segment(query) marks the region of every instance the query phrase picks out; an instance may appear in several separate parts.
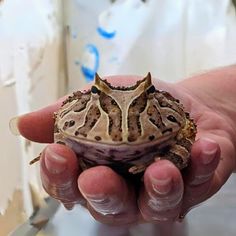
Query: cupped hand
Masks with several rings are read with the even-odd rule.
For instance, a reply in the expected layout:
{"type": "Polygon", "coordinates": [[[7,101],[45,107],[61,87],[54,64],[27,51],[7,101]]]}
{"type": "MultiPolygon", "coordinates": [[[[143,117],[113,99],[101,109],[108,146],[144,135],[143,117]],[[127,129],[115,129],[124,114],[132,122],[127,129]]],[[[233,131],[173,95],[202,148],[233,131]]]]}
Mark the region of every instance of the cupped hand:
{"type": "MultiPolygon", "coordinates": [[[[184,82],[177,84],[168,84],[161,81],[155,81],[156,88],[168,91],[180,100],[197,124],[197,139],[192,148],[191,155],[191,165],[182,173],[170,162],[166,160],[159,160],[152,164],[146,169],[141,186],[138,193],[132,184],[117,174],[111,168],[104,166],[94,167],[82,172],[75,154],[71,149],[63,145],[53,143],[53,128],[54,124],[53,113],[58,110],[64,98],[56,103],[37,111],[19,117],[17,123],[20,134],[30,140],[43,143],[51,143],[42,151],[40,162],[40,168],[42,183],[47,193],[62,202],[67,209],[71,209],[76,203],[86,206],[95,219],[101,222],[116,225],[123,225],[144,222],[150,222],[159,223],[165,221],[174,221],[184,216],[189,210],[212,196],[226,181],[235,167],[235,151],[232,142],[232,129],[226,116],[215,110],[213,105],[207,97],[194,95],[192,86],[184,86],[184,82]]],[[[106,79],[115,85],[129,85],[141,78],[133,76],[117,76],[106,79]]]]}

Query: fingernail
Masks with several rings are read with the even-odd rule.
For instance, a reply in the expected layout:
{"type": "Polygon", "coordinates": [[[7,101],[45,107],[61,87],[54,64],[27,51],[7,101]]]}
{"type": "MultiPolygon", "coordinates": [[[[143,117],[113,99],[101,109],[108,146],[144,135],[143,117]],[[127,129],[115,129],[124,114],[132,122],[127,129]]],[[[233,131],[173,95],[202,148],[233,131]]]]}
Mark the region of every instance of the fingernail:
{"type": "Polygon", "coordinates": [[[66,162],[67,162],[66,158],[56,153],[49,147],[48,146],[45,152],[45,165],[48,171],[53,174],[59,174],[65,171],[66,167],[67,167],[66,162]]]}
{"type": "Polygon", "coordinates": [[[12,134],[17,136],[20,135],[19,128],[18,130],[18,125],[19,117],[17,116],[18,117],[13,117],[9,122],[9,128],[12,134]]]}
{"type": "Polygon", "coordinates": [[[172,179],[170,177],[164,178],[155,178],[151,177],[151,181],[154,192],[158,193],[156,194],[164,195],[169,193],[172,187],[172,183],[171,185],[172,179]]]}
{"type": "Polygon", "coordinates": [[[217,145],[213,140],[209,139],[204,139],[204,145],[203,150],[201,154],[201,159],[203,164],[206,165],[212,162],[214,159],[217,152],[218,147],[217,146],[217,145]]]}
{"type": "Polygon", "coordinates": [[[93,194],[95,195],[89,194],[84,194],[82,193],[86,199],[93,208],[96,211],[103,215],[114,215],[120,213],[123,208],[123,203],[117,199],[114,195],[114,197],[109,196],[105,196],[102,194],[93,194]]]}
{"type": "Polygon", "coordinates": [[[166,196],[161,197],[153,196],[148,196],[150,197],[148,201],[148,205],[152,210],[160,212],[165,211],[172,210],[179,206],[183,198],[183,191],[175,191],[175,192],[170,194],[166,196]]]}
{"type": "Polygon", "coordinates": [[[206,183],[206,181],[210,180],[212,177],[214,173],[214,171],[211,172],[206,174],[198,175],[196,175],[193,180],[189,183],[189,185],[194,186],[200,185],[201,184],[206,183]]]}

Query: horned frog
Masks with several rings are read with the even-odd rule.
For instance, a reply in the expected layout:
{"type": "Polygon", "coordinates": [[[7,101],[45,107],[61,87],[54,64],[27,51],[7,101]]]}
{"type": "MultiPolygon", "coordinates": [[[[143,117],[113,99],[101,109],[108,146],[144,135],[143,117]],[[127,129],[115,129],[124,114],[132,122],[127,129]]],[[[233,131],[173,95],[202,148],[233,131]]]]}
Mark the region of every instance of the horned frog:
{"type": "Polygon", "coordinates": [[[157,90],[152,83],[150,72],[146,77],[130,87],[114,87],[105,80],[102,80],[96,73],[94,85],[87,91],[79,91],[75,92],[64,101],[62,106],[55,114],[55,121],[54,138],[56,143],[65,144],[74,150],[83,169],[99,165],[105,165],[109,166],[121,174],[133,174],[142,173],[148,165],[159,159],[167,159],[173,162],[180,170],[186,167],[189,163],[191,146],[194,141],[196,133],[196,127],[194,122],[179,101],[167,92],[157,90]]]}

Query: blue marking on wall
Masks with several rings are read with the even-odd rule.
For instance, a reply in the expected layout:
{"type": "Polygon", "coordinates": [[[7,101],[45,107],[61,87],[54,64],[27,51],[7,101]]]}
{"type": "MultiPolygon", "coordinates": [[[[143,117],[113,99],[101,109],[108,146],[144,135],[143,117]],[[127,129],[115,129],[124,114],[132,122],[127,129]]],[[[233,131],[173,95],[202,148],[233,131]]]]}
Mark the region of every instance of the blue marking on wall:
{"type": "Polygon", "coordinates": [[[109,32],[104,29],[101,27],[97,27],[97,31],[99,34],[101,36],[106,39],[111,39],[115,37],[116,35],[116,31],[109,32]]]}
{"type": "Polygon", "coordinates": [[[96,46],[92,44],[88,44],[87,46],[86,44],[86,51],[94,57],[94,65],[90,67],[82,65],[81,66],[81,70],[83,74],[85,77],[86,81],[90,82],[91,81],[93,80],[95,75],[98,70],[99,66],[99,52],[96,46]]]}

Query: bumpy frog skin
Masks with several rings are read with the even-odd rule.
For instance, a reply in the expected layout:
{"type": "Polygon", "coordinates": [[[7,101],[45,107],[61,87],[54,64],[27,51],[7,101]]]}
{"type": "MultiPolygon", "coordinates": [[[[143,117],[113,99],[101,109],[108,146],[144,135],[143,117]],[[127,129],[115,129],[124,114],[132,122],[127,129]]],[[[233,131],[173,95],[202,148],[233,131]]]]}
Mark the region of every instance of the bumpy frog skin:
{"type": "Polygon", "coordinates": [[[96,75],[94,84],[90,90],[84,92],[78,91],[64,101],[63,105],[55,115],[55,127],[54,134],[55,142],[67,145],[75,151],[79,158],[80,164],[83,169],[98,165],[105,165],[109,166],[121,174],[134,174],[143,172],[147,166],[156,160],[161,159],[167,159],[173,162],[179,169],[183,169],[188,165],[190,157],[190,150],[196,134],[196,127],[193,121],[178,100],[173,97],[167,92],[157,90],[152,84],[150,72],[146,77],[130,87],[114,87],[105,80],[96,75]]]}

